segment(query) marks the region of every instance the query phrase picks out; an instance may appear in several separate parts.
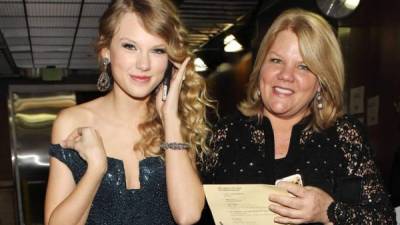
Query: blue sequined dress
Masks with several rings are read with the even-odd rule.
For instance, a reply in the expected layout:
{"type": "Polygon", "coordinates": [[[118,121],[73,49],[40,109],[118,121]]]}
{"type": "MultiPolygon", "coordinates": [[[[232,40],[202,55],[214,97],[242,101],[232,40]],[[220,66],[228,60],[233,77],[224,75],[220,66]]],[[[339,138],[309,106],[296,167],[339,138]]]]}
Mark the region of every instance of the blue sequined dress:
{"type": "MultiPolygon", "coordinates": [[[[159,157],[149,157],[139,162],[139,177],[141,186],[140,189],[126,189],[125,176],[123,161],[115,158],[108,157],[108,169],[102,180],[101,184],[92,203],[86,224],[93,225],[175,225],[171,212],[168,205],[166,187],[165,165],[163,160],[159,157]]],[[[50,156],[54,157],[67,165],[72,172],[75,182],[78,183],[85,173],[87,166],[86,162],[82,159],[76,151],[71,149],[64,149],[59,145],[51,145],[49,150],[50,156]]]]}

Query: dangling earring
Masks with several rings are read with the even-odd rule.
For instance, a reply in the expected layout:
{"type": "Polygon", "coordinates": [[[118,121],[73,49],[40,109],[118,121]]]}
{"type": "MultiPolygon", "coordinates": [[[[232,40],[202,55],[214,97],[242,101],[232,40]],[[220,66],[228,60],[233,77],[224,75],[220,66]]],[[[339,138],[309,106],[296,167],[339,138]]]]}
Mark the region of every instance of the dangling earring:
{"type": "Polygon", "coordinates": [[[257,96],[261,97],[259,96],[261,96],[260,90],[257,90],[256,92],[257,96]]]}
{"type": "Polygon", "coordinates": [[[319,110],[323,109],[322,98],[321,91],[317,91],[316,95],[317,107],[319,110]]]}
{"type": "Polygon", "coordinates": [[[108,58],[104,58],[102,64],[103,62],[103,70],[100,75],[98,79],[97,85],[97,89],[101,92],[104,92],[109,90],[111,86],[111,80],[110,76],[107,71],[108,63],[109,65],[110,61],[108,58]]]}

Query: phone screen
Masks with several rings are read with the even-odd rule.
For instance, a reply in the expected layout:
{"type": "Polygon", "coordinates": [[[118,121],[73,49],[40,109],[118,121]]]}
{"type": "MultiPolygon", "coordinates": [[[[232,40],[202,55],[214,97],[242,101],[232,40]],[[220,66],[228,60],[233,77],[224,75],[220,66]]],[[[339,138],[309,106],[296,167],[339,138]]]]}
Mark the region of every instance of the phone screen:
{"type": "Polygon", "coordinates": [[[163,87],[162,94],[162,100],[164,101],[166,100],[169,88],[172,74],[173,65],[169,60],[168,63],[166,70],[164,74],[164,77],[162,83],[162,89],[163,87]]]}

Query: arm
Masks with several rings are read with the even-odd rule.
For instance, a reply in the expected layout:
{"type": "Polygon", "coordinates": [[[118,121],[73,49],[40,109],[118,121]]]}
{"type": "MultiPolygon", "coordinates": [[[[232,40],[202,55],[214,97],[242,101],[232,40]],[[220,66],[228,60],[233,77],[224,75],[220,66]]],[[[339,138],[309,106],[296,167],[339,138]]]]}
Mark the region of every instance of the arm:
{"type": "MultiPolygon", "coordinates": [[[[194,161],[194,157],[190,156],[188,151],[183,150],[166,150],[165,153],[166,171],[168,199],[171,210],[175,220],[179,224],[192,224],[199,220],[204,204],[205,199],[201,182],[198,175],[194,161]]],[[[165,124],[166,129],[165,142],[183,142],[179,127],[179,121],[170,125],[165,124]]]]}
{"type": "MultiPolygon", "coordinates": [[[[194,155],[185,150],[179,150],[165,149],[166,178],[168,202],[175,221],[179,224],[192,224],[196,222],[200,219],[201,213],[204,206],[205,198],[201,182],[198,175],[194,160],[194,155]]],[[[179,70],[173,76],[170,85],[169,93],[165,102],[161,100],[161,91],[159,91],[156,99],[157,109],[163,123],[165,138],[165,142],[184,142],[181,131],[181,121],[178,114],[178,108],[180,92],[186,68],[190,58],[188,58],[180,65],[175,65],[179,70]]]]}
{"type": "Polygon", "coordinates": [[[361,177],[361,200],[359,204],[353,205],[338,201],[333,202],[329,207],[328,211],[329,219],[336,224],[395,224],[394,212],[389,200],[388,196],[385,192],[382,181],[366,136],[357,121],[346,121],[338,126],[339,142],[340,142],[345,155],[345,159],[348,165],[347,170],[348,175],[361,177]]]}
{"type": "MultiPolygon", "coordinates": [[[[343,151],[344,164],[347,165],[344,171],[346,178],[360,178],[361,190],[360,199],[356,199],[353,204],[342,202],[340,195],[350,191],[348,187],[344,188],[338,183],[338,188],[335,193],[331,196],[319,188],[309,186],[303,187],[286,182],[279,183],[279,185],[297,198],[275,195],[271,195],[269,199],[272,202],[277,204],[270,205],[270,209],[280,216],[275,218],[277,222],[298,224],[302,223],[317,222],[328,224],[339,224],[343,225],[358,224],[394,224],[393,209],[390,204],[389,199],[384,190],[382,182],[367,141],[360,129],[360,125],[355,121],[345,119],[336,123],[336,129],[338,136],[338,140],[337,151],[343,151]]],[[[353,197],[357,197],[357,193],[350,193],[353,197]]],[[[343,172],[339,170],[339,175],[343,172]]],[[[335,181],[339,181],[338,177],[335,181]]]]}
{"type": "MultiPolygon", "coordinates": [[[[45,225],[80,224],[85,224],[86,222],[90,207],[103,175],[105,171],[101,164],[88,163],[87,171],[78,184],[76,185],[71,172],[67,166],[55,158],[50,158],[50,170],[45,203],[45,225]]],[[[61,143],[64,138],[66,138],[69,133],[74,127],[74,113],[66,111],[61,113],[56,120],[53,127],[52,138],[52,143],[61,143]]]]}

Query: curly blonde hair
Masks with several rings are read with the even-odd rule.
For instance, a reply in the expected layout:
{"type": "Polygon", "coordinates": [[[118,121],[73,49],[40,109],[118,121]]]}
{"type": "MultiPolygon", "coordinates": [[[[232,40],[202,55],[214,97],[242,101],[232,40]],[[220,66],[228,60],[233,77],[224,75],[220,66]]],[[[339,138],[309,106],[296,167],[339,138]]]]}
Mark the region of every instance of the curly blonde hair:
{"type": "Polygon", "coordinates": [[[305,63],[317,78],[320,84],[323,108],[319,110],[316,98],[310,103],[310,109],[312,118],[306,129],[310,128],[315,131],[319,131],[333,125],[337,118],[343,115],[343,94],[345,77],[344,72],[344,66],[340,46],[336,37],[329,23],[323,18],[317,14],[301,9],[290,9],[285,11],[276,18],[262,40],[256,59],[253,71],[250,76],[247,88],[247,95],[245,100],[239,104],[239,108],[242,113],[247,116],[262,116],[262,111],[263,104],[261,98],[258,94],[261,68],[269,51],[275,40],[279,32],[286,30],[290,30],[295,33],[298,38],[300,52],[305,63]]]}
{"type": "MultiPolygon", "coordinates": [[[[109,46],[122,16],[127,13],[135,13],[142,21],[145,29],[150,33],[159,36],[167,42],[167,52],[170,59],[176,62],[183,62],[186,57],[194,55],[188,49],[187,36],[187,32],[178,16],[177,10],[174,4],[168,0],[115,0],[105,12],[100,20],[98,39],[96,43],[96,49],[99,61],[101,61],[101,51],[109,46]]],[[[206,113],[207,107],[213,108],[213,102],[208,96],[206,90],[206,84],[203,78],[194,71],[193,61],[191,60],[186,69],[185,79],[183,82],[180,95],[178,113],[182,122],[181,126],[181,130],[184,141],[191,145],[190,153],[192,157],[196,156],[202,159],[210,151],[207,145],[207,139],[209,138],[211,130],[207,121],[206,113]]],[[[144,152],[144,156],[163,156],[163,153],[158,146],[164,139],[164,133],[160,117],[157,112],[155,105],[156,91],[153,91],[147,104],[148,112],[144,122],[139,125],[139,131],[142,137],[135,145],[134,149],[144,152]]]]}

